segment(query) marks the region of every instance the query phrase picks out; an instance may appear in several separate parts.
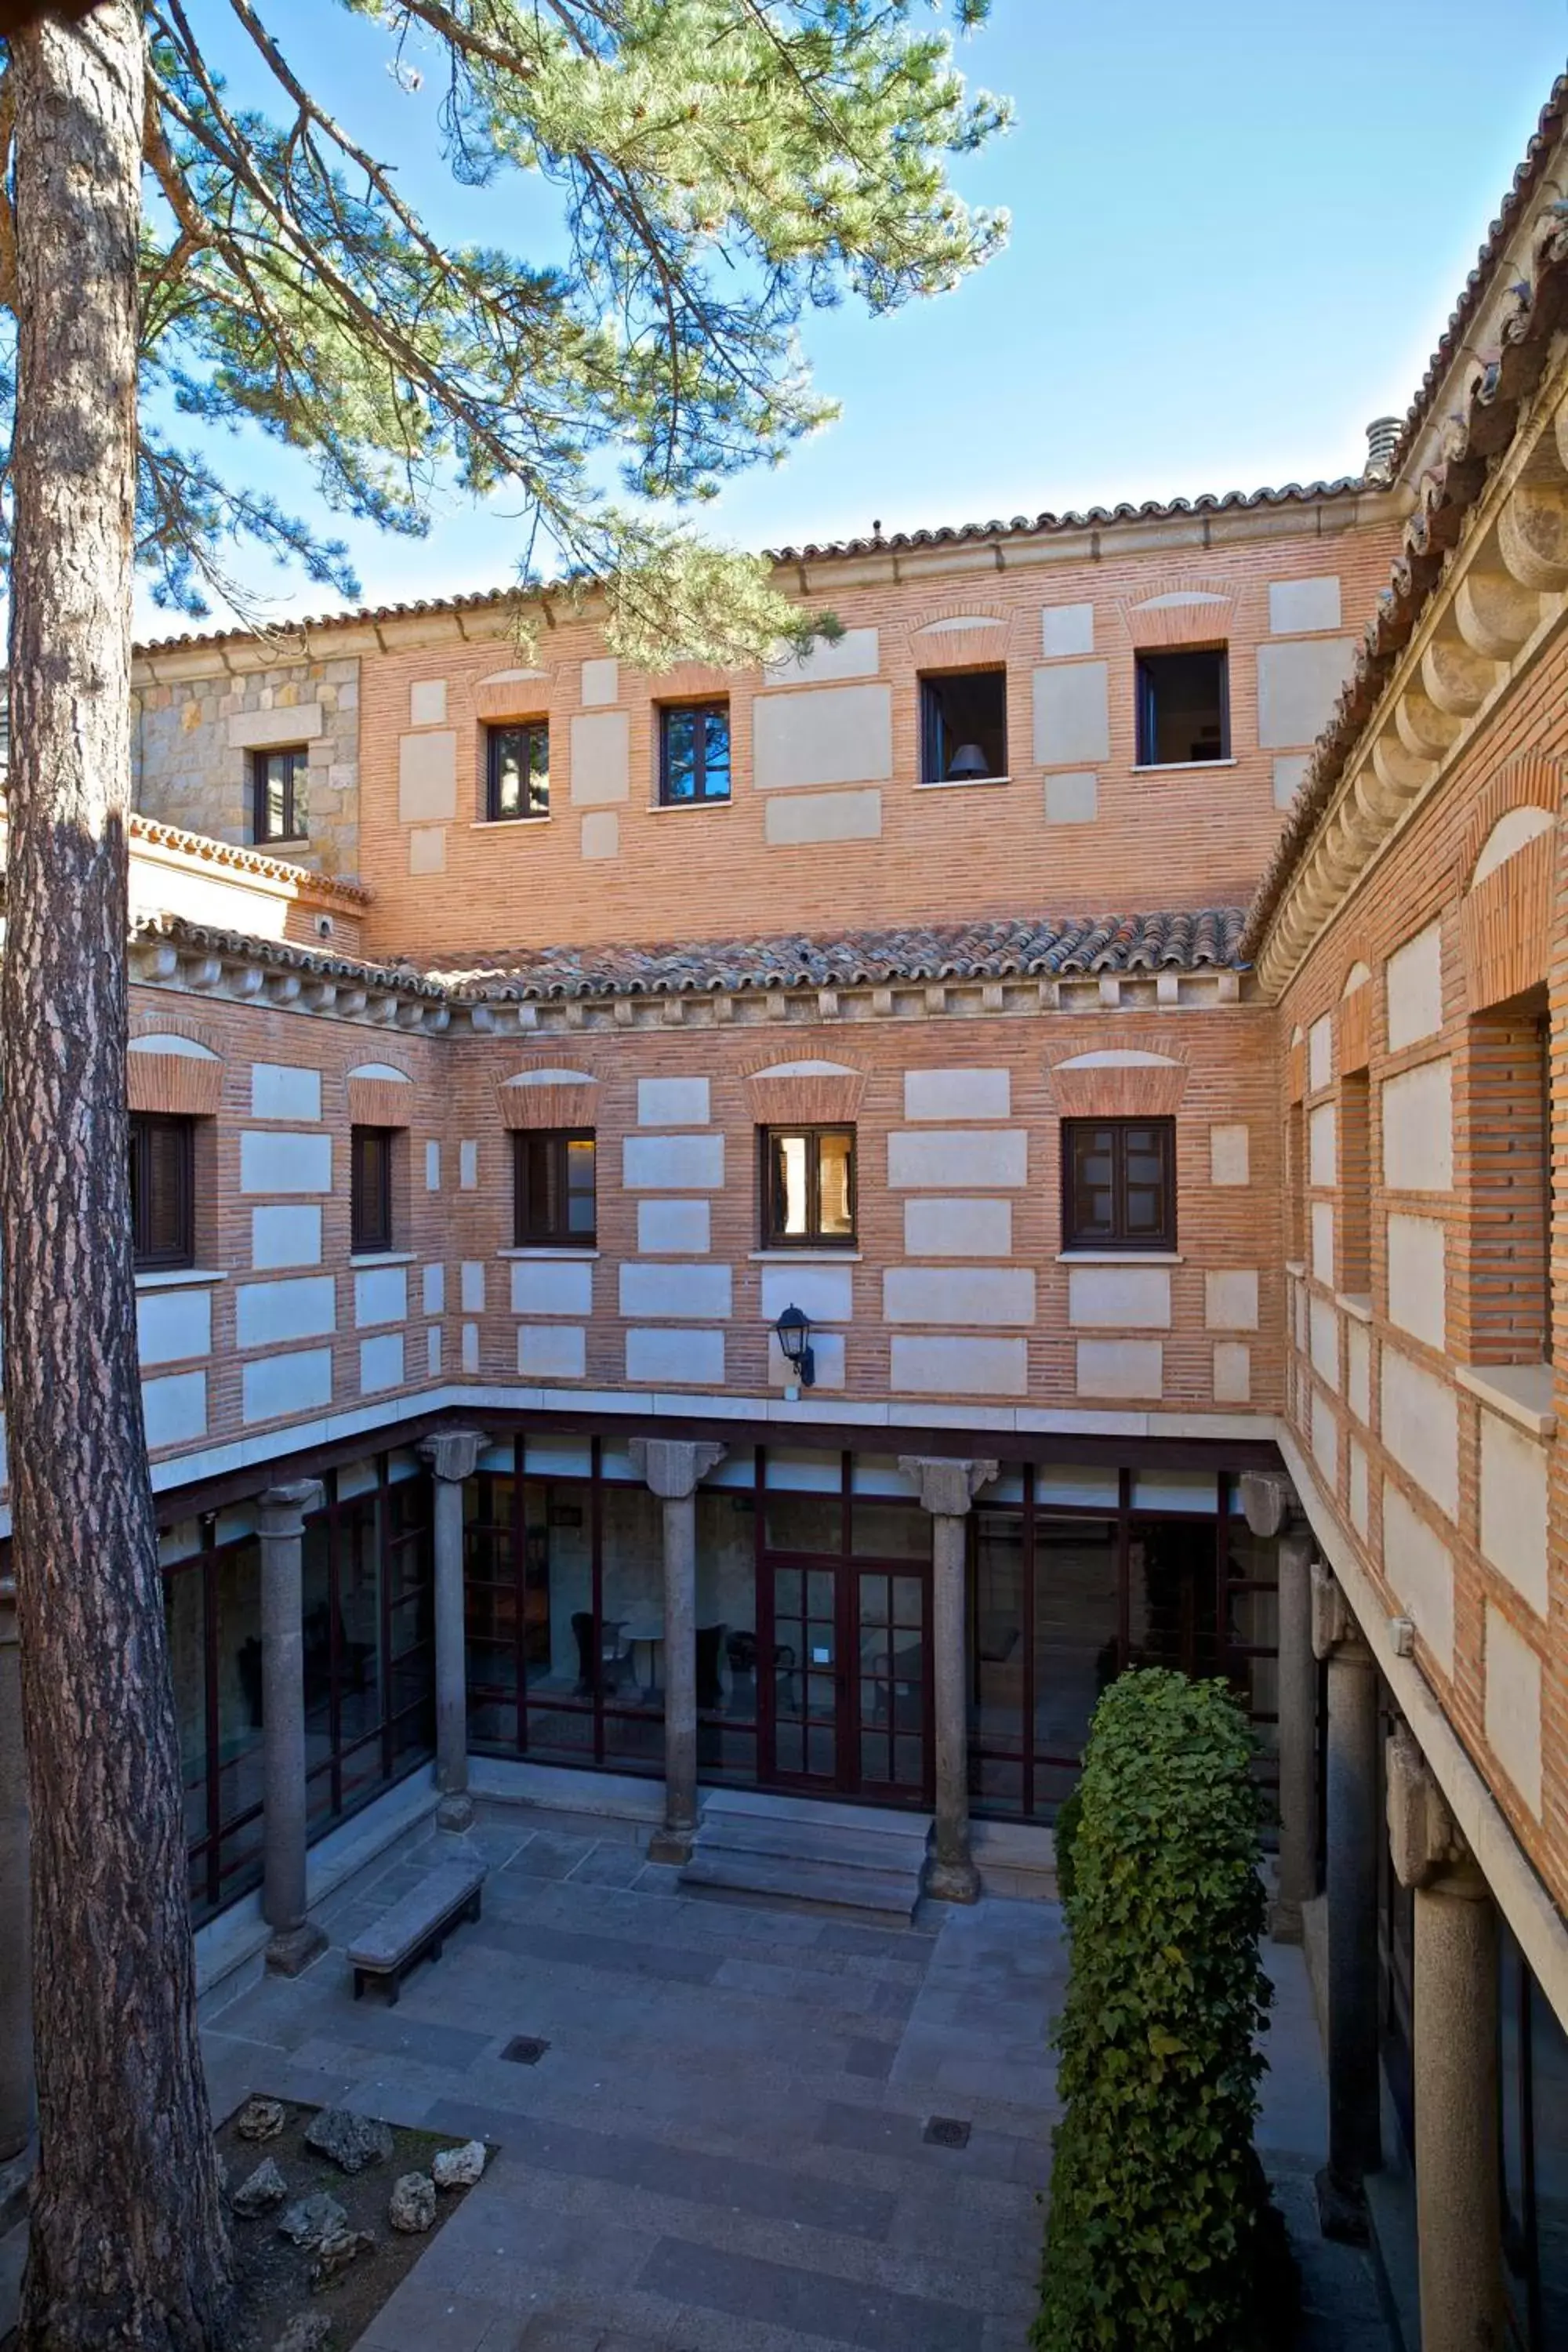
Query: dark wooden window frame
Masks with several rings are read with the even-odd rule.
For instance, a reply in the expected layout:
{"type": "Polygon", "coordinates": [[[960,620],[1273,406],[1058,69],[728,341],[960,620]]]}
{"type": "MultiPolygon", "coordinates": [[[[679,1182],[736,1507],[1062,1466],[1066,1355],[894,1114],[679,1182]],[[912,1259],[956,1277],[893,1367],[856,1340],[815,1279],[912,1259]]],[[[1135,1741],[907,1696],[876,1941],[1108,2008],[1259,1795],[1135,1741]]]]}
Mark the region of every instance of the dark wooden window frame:
{"type": "Polygon", "coordinates": [[[486,821],[491,823],[542,822],[549,817],[549,723],[546,718],[493,723],[486,727],[486,821]],[[525,803],[529,796],[533,738],[542,738],[544,745],[544,808],[535,810],[526,805],[515,812],[504,812],[500,804],[500,740],[509,735],[522,735],[527,740],[528,757],[524,760],[521,781],[525,803]]]}
{"type": "Polygon", "coordinates": [[[1064,1252],[1171,1252],[1176,1247],[1175,1119],[1168,1115],[1141,1118],[1077,1118],[1061,1121],[1062,1242],[1064,1252]],[[1158,1234],[1131,1234],[1126,1207],[1126,1136],[1132,1129],[1152,1131],[1161,1138],[1162,1171],[1162,1213],[1158,1234]],[[1081,1231],[1078,1209],[1076,1147],[1080,1136],[1110,1129],[1112,1134],[1112,1187],[1115,1198],[1113,1232],[1081,1231]]]}
{"type": "Polygon", "coordinates": [[[519,1248],[589,1249],[596,1246],[596,1131],[591,1129],[515,1130],[513,1134],[513,1164],[514,1164],[513,1245],[519,1248]],[[567,1183],[568,1146],[585,1142],[595,1149],[595,1225],[585,1232],[551,1224],[548,1211],[548,1191],[552,1190],[563,1219],[566,1215],[571,1199],[567,1183]],[[552,1187],[547,1188],[547,1199],[541,1207],[531,1202],[528,1163],[532,1154],[542,1145],[559,1157],[552,1187]]]}
{"type": "Polygon", "coordinates": [[[920,781],[923,783],[948,783],[954,781],[946,772],[949,748],[942,702],[942,689],[955,684],[965,684],[983,677],[995,677],[1000,689],[1000,725],[1002,742],[1002,765],[974,782],[1003,782],[1009,773],[1008,726],[1008,673],[1005,663],[976,663],[958,670],[921,672],[919,677],[920,781]]]}
{"type": "Polygon", "coordinates": [[[132,1213],[133,1265],[137,1272],[173,1271],[195,1266],[195,1121],[189,1117],[138,1111],[130,1113],[130,1158],[132,1213]],[[163,1181],[154,1181],[154,1137],[170,1134],[175,1138],[173,1203],[164,1200],[163,1181]],[[161,1209],[172,1209],[173,1239],[156,1242],[161,1209]]]}
{"type": "Polygon", "coordinates": [[[1136,764],[1140,769],[1170,768],[1213,764],[1232,757],[1232,740],[1227,643],[1215,645],[1153,648],[1137,653],[1135,663],[1136,764]],[[1214,656],[1218,662],[1220,743],[1211,761],[1162,761],[1157,756],[1158,724],[1154,698],[1154,675],[1163,661],[1204,654],[1214,656]]]}
{"type": "Polygon", "coordinates": [[[818,1123],[784,1123],[761,1128],[759,1151],[762,1245],[768,1249],[852,1249],[858,1246],[858,1132],[854,1123],[830,1121],[818,1123]],[[784,1230],[784,1203],[776,1190],[773,1148],[775,1138],[802,1137],[813,1147],[807,1153],[807,1232],[792,1235],[784,1230]],[[850,1232],[847,1234],[824,1234],[821,1230],[820,1173],[820,1140],[826,1136],[847,1136],[849,1140],[848,1189],[850,1232]]]}
{"type": "Polygon", "coordinates": [[[395,1245],[393,1202],[393,1156],[396,1129],[355,1124],[351,1129],[351,1251],[354,1256],[390,1253],[395,1245]]]}
{"type": "Polygon", "coordinates": [[[298,784],[300,775],[309,776],[309,747],[296,744],[253,750],[250,754],[253,840],[257,844],[307,838],[306,826],[300,822],[298,784]],[[288,761],[289,764],[283,778],[282,824],[276,832],[268,825],[268,770],[272,761],[288,761]]]}
{"type": "Polygon", "coordinates": [[[730,701],[725,697],[710,697],[658,706],[658,751],[659,805],[679,807],[721,804],[732,796],[732,735],[730,701]],[[705,730],[697,730],[695,744],[694,789],[690,797],[672,795],[669,785],[669,732],[671,721],[681,716],[722,711],[730,735],[731,764],[727,768],[723,792],[709,793],[705,789],[707,751],[705,730]]]}

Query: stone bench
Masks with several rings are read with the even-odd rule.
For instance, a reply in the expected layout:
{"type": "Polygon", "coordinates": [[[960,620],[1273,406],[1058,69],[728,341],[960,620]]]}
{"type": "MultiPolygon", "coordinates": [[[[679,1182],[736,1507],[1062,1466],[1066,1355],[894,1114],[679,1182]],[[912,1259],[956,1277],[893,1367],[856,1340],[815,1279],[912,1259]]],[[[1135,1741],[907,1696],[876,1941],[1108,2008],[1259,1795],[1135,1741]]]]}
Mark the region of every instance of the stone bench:
{"type": "Polygon", "coordinates": [[[480,1862],[455,1862],[434,1868],[416,1888],[396,1902],[350,1946],[347,1956],[353,1976],[353,1996],[358,2000],[367,1981],[374,1979],[384,1984],[391,2005],[397,2002],[402,1977],[423,1958],[439,1958],[446,1937],[461,1919],[479,1920],[486,1866],[480,1862]]]}

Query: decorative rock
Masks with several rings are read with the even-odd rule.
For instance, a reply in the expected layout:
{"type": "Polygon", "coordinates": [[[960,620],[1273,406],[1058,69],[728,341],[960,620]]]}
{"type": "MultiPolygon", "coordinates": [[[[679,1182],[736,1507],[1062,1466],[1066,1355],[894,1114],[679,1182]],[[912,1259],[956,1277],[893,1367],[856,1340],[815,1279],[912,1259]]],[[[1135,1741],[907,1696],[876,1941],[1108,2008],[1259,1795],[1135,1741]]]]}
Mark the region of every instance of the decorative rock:
{"type": "Polygon", "coordinates": [[[321,2193],[296,2202],[279,2218],[279,2230],[299,2247],[318,2246],[323,2239],[347,2229],[348,2216],[345,2209],[328,2194],[321,2193]]]}
{"type": "Polygon", "coordinates": [[[274,2160],[268,2158],[231,2193],[230,2201],[233,2210],[242,2218],[255,2218],[285,2202],[289,2193],[286,2179],[274,2160]]]}
{"type": "Polygon", "coordinates": [[[235,2126],[238,2137],[247,2141],[262,2142],[277,2137],[285,2127],[286,2111],[282,2102],[263,2096],[251,2096],[240,2110],[235,2126]]]}
{"type": "Polygon", "coordinates": [[[312,2292],[319,2293],[331,2286],[342,2272],[362,2254],[371,2250],[375,2242],[372,2235],[365,2231],[344,2228],[323,2239],[319,2245],[310,2281],[312,2292]]]}
{"type": "Polygon", "coordinates": [[[421,2172],[402,2176],[395,2184],[389,2204],[388,2220],[392,2229],[409,2234],[424,2233],[434,2225],[437,2203],[435,2184],[430,2178],[421,2172]]]}
{"type": "Polygon", "coordinates": [[[359,2115],[344,2108],[321,2111],[312,2121],[305,2135],[307,2147],[336,2163],[343,2170],[353,2176],[374,2162],[386,2160],[393,2153],[394,2142],[390,2128],[384,2123],[359,2115]]]}
{"type": "Polygon", "coordinates": [[[439,2189],[453,2189],[470,2186],[478,2182],[484,2171],[488,2154],[485,2143],[476,2138],[454,2149],[441,2151],[434,2158],[432,2169],[435,2187],[439,2189]]]}
{"type": "Polygon", "coordinates": [[[331,2335],[332,2321],[322,2313],[303,2313],[290,2319],[273,2346],[272,2352],[324,2352],[331,2335]]]}

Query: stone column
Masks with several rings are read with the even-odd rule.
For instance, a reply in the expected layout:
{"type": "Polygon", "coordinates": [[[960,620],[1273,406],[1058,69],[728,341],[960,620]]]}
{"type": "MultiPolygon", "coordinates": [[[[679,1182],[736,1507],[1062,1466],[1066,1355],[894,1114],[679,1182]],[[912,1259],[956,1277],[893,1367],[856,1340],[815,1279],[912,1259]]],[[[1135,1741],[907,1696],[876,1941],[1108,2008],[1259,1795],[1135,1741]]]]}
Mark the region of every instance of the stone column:
{"type": "Polygon", "coordinates": [[[683,1864],[690,1859],[697,1822],[696,1549],[695,1492],[700,1478],[724,1457],[725,1446],[710,1442],[634,1438],[630,1449],[635,1465],[663,1506],[665,1771],[665,1821],[648,1844],[651,1860],[683,1864]]]}
{"type": "Polygon", "coordinates": [[[1327,1858],[1329,2162],[1317,2181],[1321,2224],[1325,2235],[1358,2244],[1367,2238],[1363,2178],[1381,2164],[1377,2012],[1376,1822],[1376,1676],[1373,1660],[1340,1586],[1326,1568],[1316,1562],[1311,1569],[1312,1642],[1316,1656],[1328,1661],[1327,1858]]]}
{"type": "Polygon", "coordinates": [[[29,1985],[28,1823],[15,1582],[0,1576],[0,2210],[5,2209],[4,2169],[27,2148],[32,2125],[32,2064],[29,1985]]]}
{"type": "Polygon", "coordinates": [[[1299,1944],[1302,1941],[1302,1907],[1316,1895],[1317,1790],[1317,1664],[1312,1647],[1310,1566],[1314,1542],[1310,1529],[1300,1521],[1295,1491],[1286,1478],[1266,1474],[1244,1474],[1239,1482],[1241,1506],[1250,1530],[1260,1538],[1278,1537],[1278,1736],[1279,1834],[1276,1897],[1270,1916],[1270,1933],[1280,1942],[1299,1944]]]}
{"type": "Polygon", "coordinates": [[[302,1543],[305,1516],[321,1502],[321,1482],[304,1480],[269,1488],[259,1496],[263,1692],[264,1854],[263,1915],[272,1932],[265,1958],[269,1971],[297,1976],[325,1946],[326,1937],[307,1916],[307,1811],[302,1585],[302,1543]]]}
{"type": "Polygon", "coordinates": [[[1421,2338],[1424,2352],[1479,2352],[1505,2343],[1501,2218],[1498,2159],[1498,1943],[1496,1912],[1487,1885],[1407,1726],[1400,1725],[1387,1747],[1388,1824],[1394,1873],[1415,1892],[1414,2088],[1421,2338]]]}
{"type": "Polygon", "coordinates": [[[475,1810],[468,1791],[468,1770],[467,1737],[463,1485],[474,1471],[487,1437],[481,1432],[461,1428],[441,1432],[421,1442],[416,1451],[432,1471],[435,1494],[434,1517],[437,1748],[437,1827],[453,1832],[466,1831],[472,1823],[475,1810]]]}
{"type": "Polygon", "coordinates": [[[933,1574],[931,1634],[933,1660],[936,1803],[933,1852],[925,1876],[924,1893],[938,1899],[966,1904],[975,1902],[981,1886],[971,1852],[969,1811],[966,1608],[966,1522],[975,1493],[998,1475],[996,1460],[900,1457],[900,1467],[918,1483],[921,1505],[932,1517],[933,1574]]]}

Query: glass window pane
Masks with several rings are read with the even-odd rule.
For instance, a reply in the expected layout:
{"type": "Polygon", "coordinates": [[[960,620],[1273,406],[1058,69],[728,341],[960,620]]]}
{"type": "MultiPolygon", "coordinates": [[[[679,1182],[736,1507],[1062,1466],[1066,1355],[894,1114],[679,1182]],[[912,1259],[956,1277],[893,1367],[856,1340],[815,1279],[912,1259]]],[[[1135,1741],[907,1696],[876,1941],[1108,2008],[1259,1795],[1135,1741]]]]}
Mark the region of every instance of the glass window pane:
{"type": "Polygon", "coordinates": [[[774,1171],[773,1190],[775,1231],[784,1236],[804,1238],[809,1234],[808,1139],[803,1135],[775,1135],[773,1139],[774,1171]]]}
{"type": "Polygon", "coordinates": [[[595,1228],[595,1146],[594,1139],[570,1138],[565,1144],[566,1228],[573,1234],[592,1235],[595,1228]]]}
{"type": "Polygon", "coordinates": [[[285,754],[289,769],[288,792],[287,831],[289,837],[302,837],[307,834],[309,811],[308,755],[301,751],[285,754]]]}
{"type": "Polygon", "coordinates": [[[706,797],[725,797],[729,794],[731,779],[730,727],[728,709],[709,709],[701,715],[704,737],[704,792],[706,797]]]}
{"type": "Polygon", "coordinates": [[[548,814],[549,797],[549,741],[547,726],[531,728],[528,734],[528,814],[543,815],[548,814]]]}
{"type": "Polygon", "coordinates": [[[846,1132],[822,1135],[818,1139],[819,1160],[820,1231],[824,1237],[848,1238],[854,1231],[852,1183],[853,1135],[846,1132]]]}
{"type": "Polygon", "coordinates": [[[697,748],[696,727],[697,714],[689,709],[669,709],[664,716],[664,798],[672,801],[689,800],[695,796],[697,748]]]}

